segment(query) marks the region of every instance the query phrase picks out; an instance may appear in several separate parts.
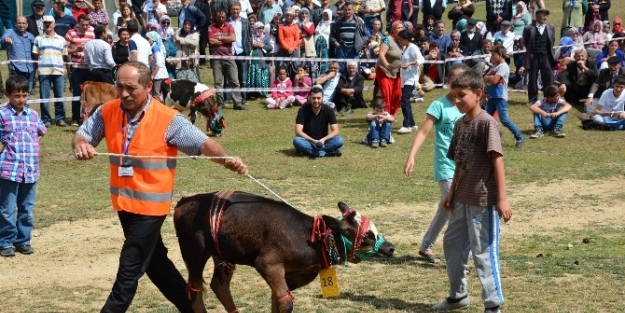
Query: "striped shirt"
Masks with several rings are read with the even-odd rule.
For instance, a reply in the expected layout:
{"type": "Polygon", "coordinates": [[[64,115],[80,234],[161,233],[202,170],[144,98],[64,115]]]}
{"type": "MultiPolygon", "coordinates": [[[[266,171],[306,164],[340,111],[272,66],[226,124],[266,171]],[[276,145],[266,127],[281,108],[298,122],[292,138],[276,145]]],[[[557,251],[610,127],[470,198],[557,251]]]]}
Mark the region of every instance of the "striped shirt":
{"type": "Polygon", "coordinates": [[[39,61],[37,69],[38,75],[65,75],[65,68],[63,62],[63,57],[68,55],[67,48],[67,43],[64,38],[56,34],[49,36],[44,34],[44,35],[35,37],[35,42],[33,46],[33,54],[38,54],[38,59],[39,61]]]}
{"type": "Polygon", "coordinates": [[[0,109],[0,141],[5,146],[1,154],[0,152],[0,178],[21,183],[33,183],[37,181],[40,175],[39,162],[39,137],[45,135],[47,131],[36,111],[25,107],[20,115],[10,104],[5,104],[0,109]]]}
{"type": "Polygon", "coordinates": [[[347,47],[352,47],[354,46],[356,30],[356,20],[354,16],[350,21],[342,20],[339,26],[339,40],[342,46],[347,47]]]}
{"type": "MultiPolygon", "coordinates": [[[[83,46],[88,42],[95,39],[94,29],[90,26],[84,33],[77,30],[77,28],[74,28],[68,31],[65,37],[68,47],[72,47],[83,46]]],[[[75,52],[71,56],[72,68],[89,69],[89,65],[86,64],[84,60],[84,50],[75,52]]]]}
{"type": "MultiPolygon", "coordinates": [[[[165,139],[168,145],[174,146],[180,151],[188,155],[201,155],[200,149],[208,137],[181,114],[176,114],[169,126],[165,135],[165,139]]],[[[89,143],[94,146],[98,145],[104,137],[104,130],[105,126],[102,114],[102,106],[100,106],[89,119],[82,124],[76,133],[86,138],[89,143]]],[[[148,97],[148,102],[145,106],[142,112],[129,121],[129,126],[127,134],[129,140],[133,137],[148,107],[151,105],[152,97],[148,97]]],[[[119,125],[120,132],[123,125],[119,125]]]]}

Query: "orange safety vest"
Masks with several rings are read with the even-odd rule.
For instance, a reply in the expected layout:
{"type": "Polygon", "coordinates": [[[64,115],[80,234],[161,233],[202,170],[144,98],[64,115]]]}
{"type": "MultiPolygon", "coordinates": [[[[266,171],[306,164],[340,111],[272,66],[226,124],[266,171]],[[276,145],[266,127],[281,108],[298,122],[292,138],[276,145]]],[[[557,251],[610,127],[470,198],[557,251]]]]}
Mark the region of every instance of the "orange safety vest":
{"type": "MultiPolygon", "coordinates": [[[[109,156],[110,168],[110,190],[113,207],[116,211],[123,211],[150,216],[160,216],[167,215],[170,210],[173,194],[176,159],[145,159],[129,158],[130,164],[133,168],[133,177],[120,177],[118,170],[124,158],[116,156],[109,156]]],[[[177,148],[168,146],[165,140],[166,132],[174,117],[178,112],[171,108],[167,107],[156,99],[152,99],[133,136],[128,147],[128,155],[171,156],[177,156],[177,148]]],[[[121,100],[117,99],[105,103],[102,107],[102,115],[105,126],[104,133],[109,153],[123,154],[124,134],[123,128],[128,125],[128,119],[121,107],[121,100]]]]}

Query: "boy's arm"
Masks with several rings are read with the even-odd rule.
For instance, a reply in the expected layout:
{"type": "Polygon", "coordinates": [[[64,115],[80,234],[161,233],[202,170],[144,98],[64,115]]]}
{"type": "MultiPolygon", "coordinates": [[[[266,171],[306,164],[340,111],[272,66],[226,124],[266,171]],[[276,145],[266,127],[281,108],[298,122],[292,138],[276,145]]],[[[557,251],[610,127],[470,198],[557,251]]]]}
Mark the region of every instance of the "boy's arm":
{"type": "Polygon", "coordinates": [[[531,111],[536,114],[542,115],[546,114],[546,112],[540,108],[540,103],[541,102],[537,101],[529,107],[530,111],[531,111]]]}
{"type": "Polygon", "coordinates": [[[557,116],[559,116],[570,111],[572,107],[568,102],[564,101],[562,104],[562,107],[556,113],[557,116]]]}
{"type": "Polygon", "coordinates": [[[366,115],[365,119],[368,123],[369,122],[377,118],[378,116],[372,112],[370,112],[366,115]]]}
{"type": "Polygon", "coordinates": [[[495,74],[489,75],[484,76],[484,82],[491,85],[495,85],[499,83],[501,81],[502,77],[499,75],[495,74]]]}
{"type": "Polygon", "coordinates": [[[489,152],[493,165],[495,174],[495,178],[497,185],[497,190],[498,196],[497,203],[496,207],[498,211],[501,218],[506,222],[511,219],[512,211],[510,205],[507,199],[506,190],[506,182],[504,165],[503,156],[499,153],[495,151],[491,151],[489,152]]]}
{"type": "Polygon", "coordinates": [[[428,114],[426,120],[422,125],[414,140],[410,151],[405,163],[404,172],[405,176],[409,177],[414,168],[414,160],[416,155],[426,138],[434,124],[436,120],[436,118],[428,114]]]}
{"type": "Polygon", "coordinates": [[[388,113],[385,117],[386,121],[392,123],[396,121],[394,120],[396,120],[394,116],[389,113],[389,115],[388,113]]]}

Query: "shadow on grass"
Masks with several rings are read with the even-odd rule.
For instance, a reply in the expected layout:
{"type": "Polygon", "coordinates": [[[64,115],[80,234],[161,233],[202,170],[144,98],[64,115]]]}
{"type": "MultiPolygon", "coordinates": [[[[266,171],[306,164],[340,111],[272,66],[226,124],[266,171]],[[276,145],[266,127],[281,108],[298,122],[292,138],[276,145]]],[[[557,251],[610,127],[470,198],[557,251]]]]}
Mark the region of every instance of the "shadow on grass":
{"type": "Polygon", "coordinates": [[[369,305],[371,305],[380,310],[386,310],[390,309],[395,310],[399,310],[409,312],[432,312],[431,308],[432,304],[426,303],[410,303],[400,299],[394,298],[379,298],[375,296],[369,295],[360,295],[349,292],[343,292],[341,297],[354,301],[363,302],[369,305]]]}
{"type": "Polygon", "coordinates": [[[307,156],[298,153],[295,149],[296,148],[288,148],[290,149],[285,149],[277,150],[277,152],[281,153],[286,156],[293,157],[304,158],[307,156]]]}
{"type": "Polygon", "coordinates": [[[402,255],[404,256],[387,258],[381,257],[376,257],[366,260],[370,262],[391,265],[403,265],[416,266],[421,267],[427,269],[440,269],[444,270],[446,267],[444,263],[436,264],[430,263],[426,261],[423,257],[411,255],[402,255]]]}

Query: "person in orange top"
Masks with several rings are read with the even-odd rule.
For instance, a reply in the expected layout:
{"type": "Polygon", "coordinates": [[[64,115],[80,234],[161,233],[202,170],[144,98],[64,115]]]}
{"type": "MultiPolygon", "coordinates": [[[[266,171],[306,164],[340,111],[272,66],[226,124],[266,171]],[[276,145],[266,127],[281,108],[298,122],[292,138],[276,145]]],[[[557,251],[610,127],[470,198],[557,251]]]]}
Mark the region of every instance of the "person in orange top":
{"type": "MultiPolygon", "coordinates": [[[[180,312],[194,312],[186,291],[186,282],[169,258],[160,233],[161,227],[171,207],[173,192],[176,161],[165,157],[176,157],[178,150],[187,154],[217,157],[227,157],[226,153],[219,143],[209,138],[179,113],[149,96],[152,86],[150,69],[143,63],[132,61],[122,65],[118,71],[117,81],[118,99],[103,104],[79,129],[71,142],[77,160],[91,160],[96,154],[95,147],[105,138],[109,153],[121,154],[125,157],[109,157],[110,167],[110,188],[113,207],[117,212],[125,237],[121,251],[117,277],[110,294],[101,312],[126,312],[137,290],[139,280],[145,273],[169,301],[173,303],[180,312]],[[147,155],[162,158],[137,158],[132,155],[147,155]]],[[[212,159],[237,173],[247,174],[247,168],[240,158],[212,159]]]]}
{"type": "MultiPolygon", "coordinates": [[[[295,15],[293,8],[288,8],[285,17],[285,22],[278,26],[278,34],[279,50],[277,56],[286,57],[293,57],[297,58],[300,57],[300,51],[299,49],[300,45],[301,31],[299,25],[293,22],[295,15]]],[[[286,67],[289,71],[289,76],[294,77],[296,69],[300,62],[281,61],[279,65],[281,67],[286,67]],[[291,64],[294,66],[286,66],[291,64]]]]}

